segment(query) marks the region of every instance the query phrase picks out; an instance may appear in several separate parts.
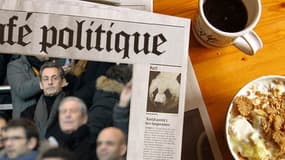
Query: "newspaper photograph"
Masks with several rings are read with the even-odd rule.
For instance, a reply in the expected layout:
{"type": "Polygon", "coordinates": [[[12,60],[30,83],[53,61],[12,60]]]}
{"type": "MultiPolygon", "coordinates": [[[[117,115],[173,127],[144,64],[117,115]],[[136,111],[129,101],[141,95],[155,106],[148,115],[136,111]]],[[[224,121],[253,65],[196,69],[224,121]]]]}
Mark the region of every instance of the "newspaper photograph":
{"type": "MultiPolygon", "coordinates": [[[[66,0],[43,1],[39,0],[0,0],[0,52],[4,54],[15,54],[29,56],[47,56],[53,58],[70,59],[75,61],[80,60],[108,63],[122,64],[132,68],[132,95],[130,103],[127,128],[128,142],[126,160],[178,160],[182,158],[180,154],[194,146],[201,149],[201,145],[207,145],[210,151],[207,157],[197,158],[198,160],[214,158],[220,159],[219,151],[210,122],[188,54],[190,29],[190,19],[186,19],[147,12],[80,1],[66,0]],[[200,139],[199,147],[194,144],[188,144],[182,149],[183,140],[191,135],[183,135],[183,125],[190,125],[188,121],[184,124],[184,111],[195,112],[191,117],[198,117],[203,128],[194,136],[200,139]],[[209,140],[204,143],[205,135],[209,140]]],[[[149,7],[138,7],[143,10],[152,11],[152,5],[146,5],[152,1],[143,1],[144,5],[149,7]]],[[[118,3],[128,4],[118,0],[118,3]]]]}
{"type": "Polygon", "coordinates": [[[184,137],[183,135],[182,147],[182,155],[181,159],[206,160],[215,160],[214,156],[216,153],[211,149],[207,134],[201,118],[203,115],[200,114],[199,108],[197,108],[192,110],[184,112],[184,126],[183,133],[184,137]]]}

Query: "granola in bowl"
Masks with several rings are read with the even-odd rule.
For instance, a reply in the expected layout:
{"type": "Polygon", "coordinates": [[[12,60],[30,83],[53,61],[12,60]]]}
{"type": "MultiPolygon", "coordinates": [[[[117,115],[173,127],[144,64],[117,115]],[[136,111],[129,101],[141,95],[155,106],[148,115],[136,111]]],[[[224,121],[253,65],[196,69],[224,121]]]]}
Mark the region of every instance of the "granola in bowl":
{"type": "Polygon", "coordinates": [[[229,148],[233,156],[237,160],[274,160],[285,159],[285,77],[281,76],[263,76],[249,83],[241,89],[233,99],[228,111],[226,121],[226,136],[229,148]]]}

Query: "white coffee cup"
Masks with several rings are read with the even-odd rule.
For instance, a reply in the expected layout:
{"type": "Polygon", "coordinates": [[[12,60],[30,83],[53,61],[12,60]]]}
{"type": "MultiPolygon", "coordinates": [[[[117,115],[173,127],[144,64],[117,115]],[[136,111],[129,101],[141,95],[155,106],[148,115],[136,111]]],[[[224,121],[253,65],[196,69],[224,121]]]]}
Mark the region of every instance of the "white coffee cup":
{"type": "MultiPolygon", "coordinates": [[[[220,29],[209,22],[206,16],[205,11],[203,7],[206,1],[216,1],[214,0],[199,0],[199,8],[198,6],[199,11],[193,22],[193,33],[198,42],[204,46],[208,48],[214,48],[225,47],[231,45],[235,46],[245,53],[250,55],[254,55],[257,51],[263,47],[262,41],[259,37],[253,30],[260,18],[261,14],[261,4],[260,0],[241,0],[244,6],[247,11],[247,19],[244,26],[241,30],[235,31],[227,31],[220,29]]],[[[225,19],[232,15],[229,15],[223,19],[225,19]]],[[[228,2],[227,3],[232,1],[224,0],[228,2]]],[[[222,11],[226,8],[221,8],[222,11]]],[[[220,3],[217,1],[213,3],[220,3]]],[[[216,13],[211,15],[217,15],[216,13]]],[[[210,3],[208,2],[207,6],[210,3]]]]}

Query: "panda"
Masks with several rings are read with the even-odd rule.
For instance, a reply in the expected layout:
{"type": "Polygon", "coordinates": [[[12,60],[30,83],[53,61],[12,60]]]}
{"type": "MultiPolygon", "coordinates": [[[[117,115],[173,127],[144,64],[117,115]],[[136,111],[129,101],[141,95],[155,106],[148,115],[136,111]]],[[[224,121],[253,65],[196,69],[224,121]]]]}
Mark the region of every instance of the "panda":
{"type": "Polygon", "coordinates": [[[174,113],[178,113],[178,106],[179,98],[181,73],[163,72],[151,71],[150,74],[150,81],[148,95],[148,100],[147,111],[150,112],[155,112],[174,113]]]}

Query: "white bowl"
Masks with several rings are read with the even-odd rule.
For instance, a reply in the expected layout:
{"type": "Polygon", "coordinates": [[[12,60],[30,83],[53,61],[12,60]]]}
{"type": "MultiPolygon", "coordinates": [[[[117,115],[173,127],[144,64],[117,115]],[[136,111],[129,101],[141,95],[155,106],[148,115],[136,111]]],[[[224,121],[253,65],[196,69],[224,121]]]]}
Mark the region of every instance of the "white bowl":
{"type": "Polygon", "coordinates": [[[281,92],[284,92],[285,90],[285,77],[283,76],[271,75],[269,76],[263,76],[254,80],[250,82],[240,89],[236,95],[234,96],[232,101],[227,112],[225,128],[226,140],[230,151],[235,160],[240,160],[240,158],[236,152],[237,151],[234,151],[232,142],[231,141],[229,132],[230,122],[229,122],[231,118],[234,118],[232,114],[233,104],[234,101],[236,97],[241,96],[247,96],[250,98],[248,95],[248,92],[256,91],[257,90],[263,93],[266,92],[270,85],[271,86],[275,84],[271,81],[280,80],[284,83],[282,83],[281,92]]]}

